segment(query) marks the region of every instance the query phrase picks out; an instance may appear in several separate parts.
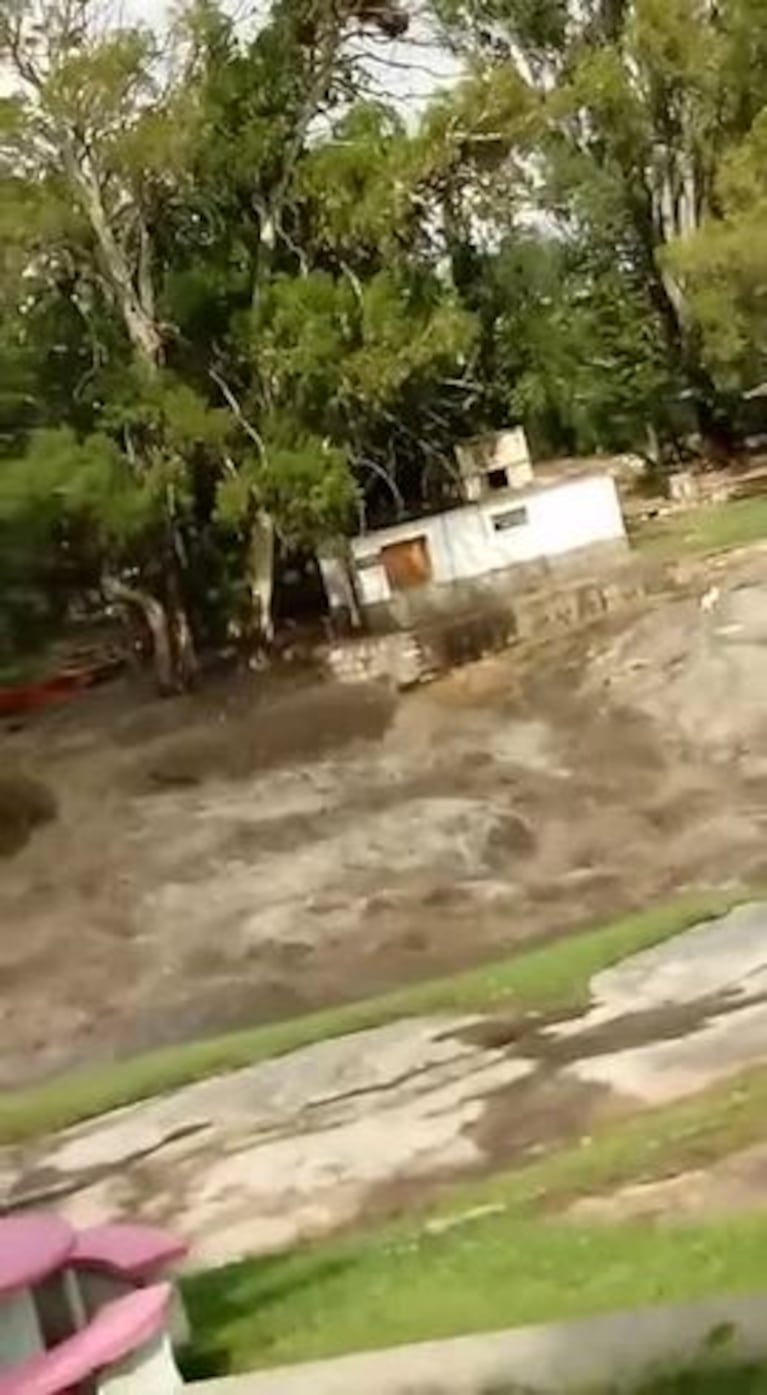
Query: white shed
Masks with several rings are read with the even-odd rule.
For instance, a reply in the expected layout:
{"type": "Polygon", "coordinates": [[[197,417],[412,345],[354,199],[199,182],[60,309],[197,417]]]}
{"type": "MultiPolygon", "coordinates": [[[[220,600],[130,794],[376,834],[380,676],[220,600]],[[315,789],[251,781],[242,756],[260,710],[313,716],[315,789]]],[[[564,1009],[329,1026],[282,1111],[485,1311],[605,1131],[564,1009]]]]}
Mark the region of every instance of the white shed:
{"type": "Polygon", "coordinates": [[[419,587],[460,582],[510,570],[518,564],[558,558],[581,549],[625,539],[625,526],[615,484],[608,474],[594,474],[505,492],[440,513],[403,522],[353,538],[350,545],[359,601],[363,608],[387,604],[397,593],[419,587]]]}

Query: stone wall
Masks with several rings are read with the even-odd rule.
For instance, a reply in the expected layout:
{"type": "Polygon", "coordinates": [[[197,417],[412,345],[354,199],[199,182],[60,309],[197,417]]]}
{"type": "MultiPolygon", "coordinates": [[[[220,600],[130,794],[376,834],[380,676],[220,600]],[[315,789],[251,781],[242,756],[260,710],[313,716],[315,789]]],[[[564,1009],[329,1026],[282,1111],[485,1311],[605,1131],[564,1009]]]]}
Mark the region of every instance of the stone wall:
{"type": "Polygon", "coordinates": [[[556,557],[524,562],[476,577],[444,583],[434,583],[398,592],[387,602],[364,608],[365,628],[375,633],[388,633],[395,629],[411,629],[485,611],[515,609],[529,593],[551,592],[584,580],[602,576],[630,560],[631,555],[627,540],[619,539],[590,545],[556,557]]]}
{"type": "MultiPolygon", "coordinates": [[[[633,564],[616,567],[599,580],[548,574],[546,584],[511,593],[482,588],[479,593],[473,588],[462,604],[442,612],[426,609],[406,627],[339,640],[326,647],[321,657],[332,676],[343,682],[387,681],[401,690],[521,641],[543,639],[572,628],[579,627],[638,602],[644,596],[676,584],[669,569],[633,564]]],[[[455,593],[455,586],[440,588],[455,593]]]]}
{"type": "Polygon", "coordinates": [[[340,682],[373,682],[386,680],[399,689],[405,689],[432,676],[428,658],[423,651],[417,635],[413,631],[400,630],[387,634],[362,636],[339,640],[329,645],[322,656],[332,676],[340,682]]]}

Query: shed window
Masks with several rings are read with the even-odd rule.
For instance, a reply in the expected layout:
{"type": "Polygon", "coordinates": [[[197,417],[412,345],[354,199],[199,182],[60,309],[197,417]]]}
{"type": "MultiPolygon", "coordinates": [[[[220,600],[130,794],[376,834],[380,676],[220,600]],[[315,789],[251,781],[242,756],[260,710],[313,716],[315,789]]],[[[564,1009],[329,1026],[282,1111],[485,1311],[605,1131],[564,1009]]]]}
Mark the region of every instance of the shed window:
{"type": "Polygon", "coordinates": [[[526,507],[521,506],[493,515],[492,521],[494,530],[500,532],[515,528],[526,526],[528,522],[528,511],[526,507]]]}

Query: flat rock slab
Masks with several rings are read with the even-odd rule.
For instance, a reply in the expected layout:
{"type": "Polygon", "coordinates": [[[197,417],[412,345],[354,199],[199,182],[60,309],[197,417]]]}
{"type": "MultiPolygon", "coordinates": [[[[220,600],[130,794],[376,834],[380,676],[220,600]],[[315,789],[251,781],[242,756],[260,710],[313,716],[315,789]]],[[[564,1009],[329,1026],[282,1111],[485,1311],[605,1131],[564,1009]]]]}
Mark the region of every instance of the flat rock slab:
{"type": "Polygon", "coordinates": [[[725,995],[735,1001],[767,994],[767,904],[758,902],[738,906],[724,916],[704,922],[647,950],[643,951],[596,975],[591,983],[592,1008],[581,1017],[551,1029],[553,1036],[576,1036],[628,1015],[668,1007],[677,1007],[725,995]]]}
{"type": "Polygon", "coordinates": [[[741,905],[722,917],[702,923],[595,976],[592,982],[592,1007],[577,1019],[549,1028],[549,1034],[577,1045],[579,1037],[643,1013],[656,1014],[655,1039],[623,1049],[588,1055],[564,1068],[567,1075],[584,1083],[600,1084],[649,1105],[665,1103],[699,1090],[743,1068],[767,1059],[767,906],[761,903],[741,905]],[[701,1020],[680,1031],[664,1031],[663,1012],[692,1006],[701,1003],[701,1020]]]}
{"type": "Polygon", "coordinates": [[[17,1156],[23,1179],[12,1200],[30,1203],[42,1195],[55,1196],[57,1208],[81,1224],[129,1212],[172,1225],[191,1242],[194,1260],[208,1265],[281,1247],[356,1219],[375,1190],[473,1164],[483,1157],[469,1130],[479,1120],[489,1096],[531,1073],[535,1064],[500,1050],[481,1048],[460,1035],[476,1018],[415,1019],[321,1043],[102,1117],[17,1156]]]}
{"type": "Polygon", "coordinates": [[[748,1066],[767,1060],[767,1003],[762,1002],[713,1017],[696,1030],[674,1039],[657,1041],[620,1051],[588,1057],[565,1067],[565,1074],[583,1083],[604,1085],[621,1094],[629,1095],[647,1105],[661,1105],[701,1090],[748,1066]]]}

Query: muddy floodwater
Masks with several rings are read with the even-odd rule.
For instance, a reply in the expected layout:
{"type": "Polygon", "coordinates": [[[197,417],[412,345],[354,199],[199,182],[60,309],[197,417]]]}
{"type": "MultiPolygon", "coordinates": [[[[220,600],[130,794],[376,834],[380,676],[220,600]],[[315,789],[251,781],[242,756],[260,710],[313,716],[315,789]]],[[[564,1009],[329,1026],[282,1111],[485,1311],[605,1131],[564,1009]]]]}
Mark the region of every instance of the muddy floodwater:
{"type": "Polygon", "coordinates": [[[526,943],[604,921],[687,888],[764,883],[767,734],[762,706],[767,660],[760,629],[767,581],[741,586],[738,572],[716,610],[703,612],[697,599],[669,602],[646,616],[497,655],[404,696],[382,688],[319,682],[316,675],[249,675],[209,681],[197,695],[163,703],[120,683],[0,731],[0,1084],[10,1088],[89,1062],[287,1016],[504,956],[526,943]],[[696,717],[694,742],[683,719],[689,702],[696,717]]]}
{"type": "MultiPolygon", "coordinates": [[[[694,593],[547,643],[518,646],[403,696],[382,687],[333,685],[310,673],[213,679],[196,696],[163,703],[120,683],[1,733],[0,874],[0,1085],[5,1089],[154,1046],[286,1017],[495,959],[692,890],[766,885],[767,779],[767,631],[767,549],[717,565],[717,600],[712,607],[694,593]]],[[[689,1094],[767,1057],[767,911],[752,903],[595,976],[588,1010],[568,1020],[462,1016],[404,1022],[314,1047],[141,1104],[0,1156],[0,1196],[5,1204],[58,1206],[84,1221],[131,1211],[171,1224],[189,1237],[198,1261],[213,1262],[284,1245],[408,1206],[457,1177],[517,1164],[589,1133],[598,1124],[689,1094]]],[[[737,1175],[751,1186],[761,1164],[750,1157],[737,1175]]]]}

